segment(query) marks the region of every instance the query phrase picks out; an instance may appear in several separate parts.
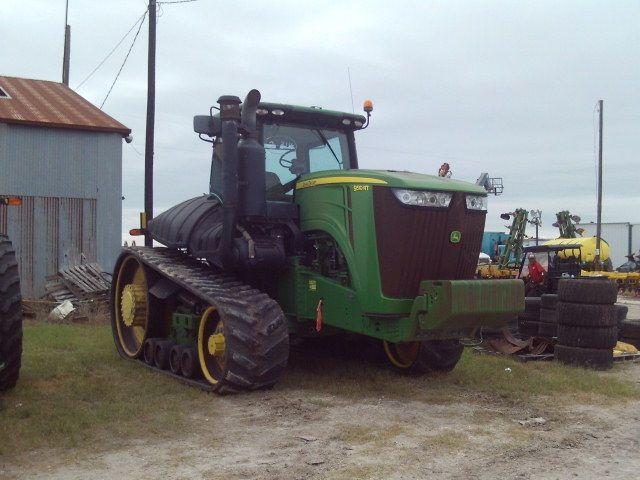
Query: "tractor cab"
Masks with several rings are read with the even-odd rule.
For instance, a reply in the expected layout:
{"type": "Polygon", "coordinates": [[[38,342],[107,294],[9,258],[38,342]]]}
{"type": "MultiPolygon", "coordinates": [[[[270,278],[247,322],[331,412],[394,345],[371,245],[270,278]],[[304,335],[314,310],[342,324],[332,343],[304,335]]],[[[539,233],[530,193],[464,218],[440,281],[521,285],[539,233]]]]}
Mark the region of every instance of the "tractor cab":
{"type": "Polygon", "coordinates": [[[556,293],[558,282],[561,278],[572,278],[581,276],[581,252],[579,244],[568,244],[564,245],[543,245],[524,247],[518,277],[525,281],[525,296],[539,296],[545,293],[556,293]],[[544,275],[536,275],[541,266],[544,270],[544,275]]]}
{"type": "MultiPolygon", "coordinates": [[[[292,193],[298,179],[303,175],[321,171],[358,169],[358,164],[354,136],[354,131],[366,128],[371,110],[367,110],[367,118],[361,115],[323,109],[318,107],[306,107],[283,104],[261,102],[256,111],[258,141],[265,149],[265,166],[266,194],[268,200],[292,201],[292,193]]],[[[222,192],[222,144],[219,140],[214,146],[211,174],[211,191],[222,192]]],[[[196,132],[212,137],[216,137],[221,125],[219,115],[213,116],[198,116],[194,118],[194,128],[196,132]]]]}

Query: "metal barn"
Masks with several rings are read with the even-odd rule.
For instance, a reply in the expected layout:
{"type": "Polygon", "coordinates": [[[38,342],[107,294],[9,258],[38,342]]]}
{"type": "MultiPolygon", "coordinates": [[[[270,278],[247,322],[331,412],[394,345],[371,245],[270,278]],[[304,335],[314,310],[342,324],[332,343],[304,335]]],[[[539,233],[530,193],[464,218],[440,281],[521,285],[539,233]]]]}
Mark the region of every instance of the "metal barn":
{"type": "Polygon", "coordinates": [[[46,277],[55,274],[59,269],[86,261],[98,262],[107,272],[111,270],[121,247],[121,214],[122,138],[130,134],[130,130],[61,83],[0,76],[0,195],[13,195],[22,197],[22,206],[0,206],[0,233],[8,234],[15,245],[20,265],[23,296],[38,297],[45,293],[46,277]]]}

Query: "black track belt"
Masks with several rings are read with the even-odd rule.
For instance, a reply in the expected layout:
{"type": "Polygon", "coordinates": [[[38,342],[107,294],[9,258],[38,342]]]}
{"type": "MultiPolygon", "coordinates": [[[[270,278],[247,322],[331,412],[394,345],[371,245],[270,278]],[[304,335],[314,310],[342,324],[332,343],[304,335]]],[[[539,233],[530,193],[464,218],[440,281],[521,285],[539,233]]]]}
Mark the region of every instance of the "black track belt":
{"type": "MultiPolygon", "coordinates": [[[[242,315],[242,311],[250,306],[255,301],[264,299],[266,294],[239,281],[231,275],[217,273],[213,271],[204,263],[180,251],[166,248],[134,247],[123,248],[123,253],[127,253],[135,257],[146,266],[173,282],[199,299],[205,304],[220,307],[229,306],[228,314],[242,315]]],[[[200,388],[206,391],[214,391],[214,386],[202,379],[192,379],[149,365],[140,359],[132,359],[124,357],[141,363],[148,368],[174,378],[186,384],[200,388]]],[[[227,391],[233,390],[226,386],[227,391]]]]}

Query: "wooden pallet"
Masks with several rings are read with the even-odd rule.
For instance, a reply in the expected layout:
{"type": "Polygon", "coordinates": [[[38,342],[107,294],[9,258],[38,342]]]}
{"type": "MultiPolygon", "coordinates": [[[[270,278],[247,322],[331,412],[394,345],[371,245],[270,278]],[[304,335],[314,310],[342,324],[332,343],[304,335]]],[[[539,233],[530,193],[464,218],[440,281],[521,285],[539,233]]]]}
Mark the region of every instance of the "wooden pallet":
{"type": "Polygon", "coordinates": [[[111,281],[111,276],[101,270],[100,265],[93,263],[86,263],[70,267],[59,270],[58,274],[47,278],[46,288],[48,295],[58,302],[61,303],[68,300],[74,303],[90,300],[102,300],[107,298],[110,289],[111,281]]]}

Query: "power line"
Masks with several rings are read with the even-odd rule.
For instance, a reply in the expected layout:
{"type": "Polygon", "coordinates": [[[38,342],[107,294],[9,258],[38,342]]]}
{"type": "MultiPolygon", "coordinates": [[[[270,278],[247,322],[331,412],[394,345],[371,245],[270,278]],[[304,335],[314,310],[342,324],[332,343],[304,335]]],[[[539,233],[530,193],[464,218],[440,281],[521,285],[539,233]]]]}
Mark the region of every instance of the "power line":
{"type": "Polygon", "coordinates": [[[197,1],[198,0],[172,0],[170,1],[160,1],[156,2],[157,5],[166,4],[174,4],[189,3],[197,1]]]}
{"type": "Polygon", "coordinates": [[[116,75],[116,76],[99,108],[102,109],[102,108],[108,98],[124,67],[140,32],[141,28],[145,21],[147,12],[145,10],[142,20],[139,25],[136,33],[121,66],[116,75]]]}
{"type": "Polygon", "coordinates": [[[75,87],[76,90],[80,88],[85,82],[91,78],[96,71],[104,64],[135,28],[139,22],[143,21],[147,13],[146,9],[145,11],[136,21],[126,33],[118,42],[113,48],[97,66],[75,87]]]}

